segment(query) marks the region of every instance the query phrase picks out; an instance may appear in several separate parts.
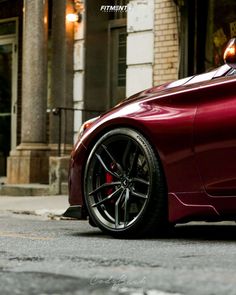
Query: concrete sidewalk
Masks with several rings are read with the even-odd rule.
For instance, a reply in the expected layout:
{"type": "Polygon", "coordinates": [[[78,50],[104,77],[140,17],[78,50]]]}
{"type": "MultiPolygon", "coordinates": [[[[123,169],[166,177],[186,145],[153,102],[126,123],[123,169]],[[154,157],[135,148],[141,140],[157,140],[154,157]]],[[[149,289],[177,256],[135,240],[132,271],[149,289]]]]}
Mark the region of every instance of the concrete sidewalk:
{"type": "Polygon", "coordinates": [[[29,214],[43,216],[59,216],[64,213],[69,206],[68,199],[68,195],[59,195],[55,196],[45,196],[35,197],[37,196],[31,197],[20,197],[4,196],[0,196],[0,212],[11,212],[21,214],[29,214]]]}

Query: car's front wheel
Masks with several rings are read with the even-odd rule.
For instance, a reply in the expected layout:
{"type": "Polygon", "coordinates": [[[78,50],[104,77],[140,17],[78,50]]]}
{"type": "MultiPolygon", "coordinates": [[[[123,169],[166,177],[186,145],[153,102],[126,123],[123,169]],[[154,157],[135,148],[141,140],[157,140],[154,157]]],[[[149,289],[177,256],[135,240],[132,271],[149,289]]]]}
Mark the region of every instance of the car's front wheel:
{"type": "Polygon", "coordinates": [[[103,135],[97,142],[91,151],[85,168],[84,185],[84,192],[86,204],[91,220],[105,232],[116,237],[127,237],[142,236],[161,229],[167,222],[167,199],[163,174],[160,165],[159,161],[151,146],[144,136],[132,129],[126,128],[118,128],[103,135]]]}

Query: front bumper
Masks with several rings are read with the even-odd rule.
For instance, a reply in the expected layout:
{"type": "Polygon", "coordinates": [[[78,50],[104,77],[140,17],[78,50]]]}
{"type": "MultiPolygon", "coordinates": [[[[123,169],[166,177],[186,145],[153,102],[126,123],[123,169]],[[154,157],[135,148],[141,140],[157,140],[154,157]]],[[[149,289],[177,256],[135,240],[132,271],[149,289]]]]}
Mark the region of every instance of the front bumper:
{"type": "Polygon", "coordinates": [[[70,161],[69,176],[69,201],[70,207],[79,206],[83,208],[84,204],[83,195],[83,169],[84,163],[86,160],[86,150],[82,143],[80,141],[77,146],[76,151],[72,156],[70,161]]]}
{"type": "Polygon", "coordinates": [[[72,157],[70,162],[69,177],[69,202],[70,206],[62,216],[69,217],[80,219],[86,219],[87,217],[87,211],[85,207],[83,196],[83,170],[84,162],[86,159],[86,149],[83,145],[82,142],[79,142],[76,147],[76,150],[72,153],[72,157]]]}
{"type": "Polygon", "coordinates": [[[71,206],[64,212],[63,216],[66,217],[68,217],[77,219],[82,220],[87,218],[85,217],[87,217],[85,212],[84,211],[82,206],[80,205],[73,205],[75,206],[71,206]]]}

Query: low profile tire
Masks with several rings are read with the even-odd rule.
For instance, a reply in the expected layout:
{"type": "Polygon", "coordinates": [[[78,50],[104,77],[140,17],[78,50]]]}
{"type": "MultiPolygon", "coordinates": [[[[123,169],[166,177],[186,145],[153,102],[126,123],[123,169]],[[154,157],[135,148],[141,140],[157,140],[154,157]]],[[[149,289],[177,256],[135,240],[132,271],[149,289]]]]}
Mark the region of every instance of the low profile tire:
{"type": "Polygon", "coordinates": [[[108,132],[99,139],[91,151],[85,168],[84,179],[84,192],[86,205],[91,219],[102,231],[118,238],[133,237],[138,237],[161,232],[167,224],[167,199],[165,187],[165,183],[159,160],[145,137],[135,130],[127,128],[119,128],[108,132]]]}

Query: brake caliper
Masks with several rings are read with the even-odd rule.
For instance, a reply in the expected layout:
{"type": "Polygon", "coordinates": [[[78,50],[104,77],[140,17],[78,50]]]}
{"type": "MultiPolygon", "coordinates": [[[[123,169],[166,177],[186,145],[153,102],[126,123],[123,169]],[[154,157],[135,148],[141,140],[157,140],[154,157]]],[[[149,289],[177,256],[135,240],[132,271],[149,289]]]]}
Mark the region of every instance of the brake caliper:
{"type": "MultiPolygon", "coordinates": [[[[106,171],[105,180],[107,184],[112,183],[114,178],[113,177],[108,171],[107,173],[106,171]]],[[[107,190],[106,188],[106,193],[107,197],[108,195],[113,194],[111,193],[115,190],[113,188],[109,188],[107,190]]],[[[111,163],[110,168],[112,172],[116,170],[116,165],[113,163],[111,163]]]]}

